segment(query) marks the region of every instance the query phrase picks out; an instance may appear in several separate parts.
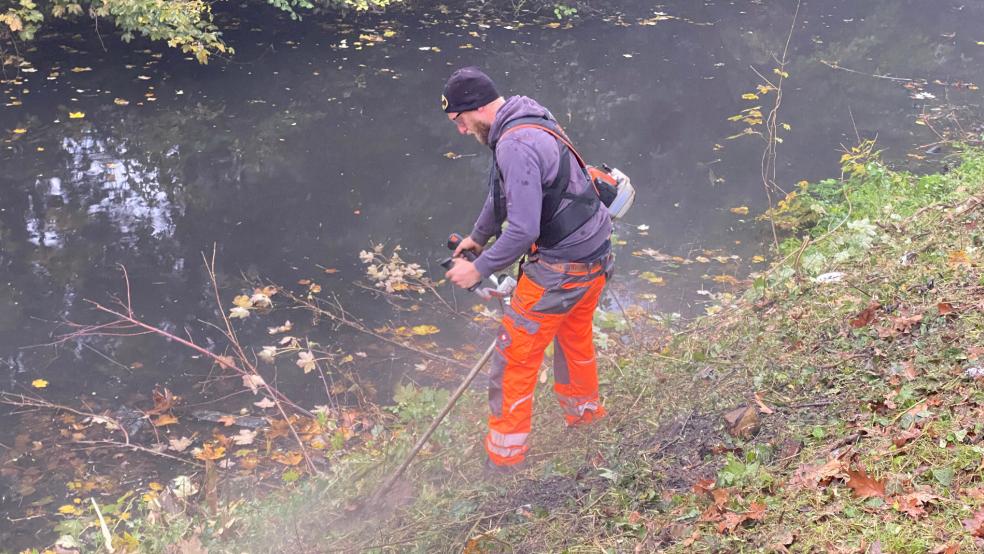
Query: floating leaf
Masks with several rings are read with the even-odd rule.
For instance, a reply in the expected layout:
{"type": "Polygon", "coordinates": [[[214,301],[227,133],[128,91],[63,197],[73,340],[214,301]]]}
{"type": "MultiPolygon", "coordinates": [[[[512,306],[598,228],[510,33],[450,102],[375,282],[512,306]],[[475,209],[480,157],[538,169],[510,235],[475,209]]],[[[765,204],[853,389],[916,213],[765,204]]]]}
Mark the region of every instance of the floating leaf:
{"type": "Polygon", "coordinates": [[[276,405],[270,398],[264,397],[261,401],[255,402],[254,401],[254,405],[262,409],[265,409],[275,407],[276,405]]]}
{"type": "Polygon", "coordinates": [[[412,335],[422,336],[434,334],[441,332],[439,328],[433,325],[418,325],[411,328],[412,335]]]}
{"type": "Polygon", "coordinates": [[[739,215],[747,215],[749,212],[749,208],[746,206],[740,206],[738,207],[734,207],[729,209],[730,212],[739,215]]]}
{"type": "Polygon", "coordinates": [[[209,441],[203,445],[203,447],[195,454],[195,458],[203,460],[217,460],[223,458],[225,455],[225,447],[217,445],[215,442],[209,441]]]}
{"type": "Polygon", "coordinates": [[[129,104],[129,101],[121,98],[114,98],[114,104],[121,106],[125,106],[129,104]]]}
{"type": "Polygon", "coordinates": [[[278,351],[276,346],[264,346],[260,352],[257,355],[260,359],[268,363],[273,364],[278,351]]]}
{"type": "Polygon", "coordinates": [[[250,316],[250,311],[245,308],[240,306],[236,306],[230,310],[229,317],[232,318],[237,318],[244,319],[250,316]]]}
{"type": "Polygon", "coordinates": [[[303,456],[300,452],[294,451],[284,453],[280,452],[274,452],[270,458],[277,462],[285,465],[292,466],[299,464],[303,458],[303,456]]]}
{"type": "Polygon", "coordinates": [[[744,100],[758,100],[759,96],[757,94],[753,93],[744,93],[746,94],[742,94],[741,98],[744,100]]]}
{"type": "Polygon", "coordinates": [[[647,271],[640,274],[639,278],[644,280],[654,285],[665,285],[665,280],[661,277],[656,275],[649,271],[647,271]]]}
{"type": "Polygon", "coordinates": [[[14,134],[23,134],[27,132],[27,129],[23,128],[15,128],[13,131],[14,134]]]}
{"type": "Polygon", "coordinates": [[[57,511],[61,514],[66,515],[75,515],[80,513],[79,509],[74,505],[70,504],[66,504],[59,507],[57,511]]]}
{"type": "Polygon", "coordinates": [[[238,307],[247,308],[251,307],[252,305],[251,301],[249,296],[245,295],[237,295],[233,300],[233,304],[238,307]]]}
{"type": "Polygon", "coordinates": [[[93,70],[91,69],[93,68],[85,66],[87,67],[75,67],[71,68],[70,72],[76,73],[87,72],[93,70]]]}
{"type": "Polygon", "coordinates": [[[253,443],[256,435],[256,431],[252,431],[247,429],[241,429],[237,435],[232,436],[232,439],[235,444],[242,446],[249,445],[253,443]]]}
{"type": "Polygon", "coordinates": [[[287,319],[284,324],[279,326],[273,327],[268,327],[268,333],[272,335],[280,333],[288,332],[292,330],[292,323],[287,319]]]}
{"type": "Polygon", "coordinates": [[[49,382],[43,379],[36,379],[31,382],[32,387],[39,389],[41,389],[46,388],[49,384],[49,382]]]}
{"type": "Polygon", "coordinates": [[[251,390],[253,394],[257,394],[260,386],[265,385],[265,381],[260,375],[254,374],[246,374],[242,376],[243,385],[251,390]]]}
{"type": "Polygon", "coordinates": [[[298,354],[298,359],[295,364],[302,368],[305,374],[306,374],[312,371],[316,368],[316,363],[314,355],[309,351],[303,351],[298,354]]]}
{"type": "Polygon", "coordinates": [[[85,117],[85,113],[83,112],[69,112],[69,118],[72,119],[80,119],[85,117]]]}
{"type": "Polygon", "coordinates": [[[163,414],[157,418],[152,421],[153,425],[158,427],[170,425],[178,423],[178,418],[170,414],[163,414]]]}
{"type": "Polygon", "coordinates": [[[187,449],[193,442],[191,438],[185,437],[179,438],[173,438],[169,439],[169,446],[168,448],[177,452],[181,452],[187,449]]]}

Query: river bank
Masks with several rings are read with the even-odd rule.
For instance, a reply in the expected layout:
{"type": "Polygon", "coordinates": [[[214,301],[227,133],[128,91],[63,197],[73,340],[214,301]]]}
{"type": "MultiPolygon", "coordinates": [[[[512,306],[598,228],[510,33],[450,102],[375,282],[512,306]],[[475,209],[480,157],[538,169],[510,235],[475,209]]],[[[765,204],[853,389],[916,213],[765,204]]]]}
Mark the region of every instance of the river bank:
{"type": "MultiPolygon", "coordinates": [[[[984,430],[982,238],[984,151],[966,151],[946,173],[918,176],[891,170],[867,151],[844,160],[844,179],[803,185],[773,213],[777,222],[792,228],[780,261],[736,288],[734,298],[682,330],[651,327],[650,344],[622,350],[605,359],[602,391],[611,417],[592,428],[566,431],[546,385],[539,387],[529,468],[513,476],[490,478],[482,474],[483,393],[473,390],[465,398],[382,506],[366,510],[361,501],[386,477],[442,404],[446,392],[403,387],[392,410],[397,422],[379,433],[380,439],[334,460],[322,476],[290,482],[266,495],[234,494],[206,505],[202,476],[193,474],[188,484],[149,487],[129,506],[127,518],[111,517],[107,529],[116,548],[153,552],[467,551],[472,552],[590,551],[709,551],[973,552],[984,537],[984,430]]],[[[65,516],[78,533],[63,543],[98,552],[105,540],[93,508],[82,504],[77,513],[65,516]]]]}

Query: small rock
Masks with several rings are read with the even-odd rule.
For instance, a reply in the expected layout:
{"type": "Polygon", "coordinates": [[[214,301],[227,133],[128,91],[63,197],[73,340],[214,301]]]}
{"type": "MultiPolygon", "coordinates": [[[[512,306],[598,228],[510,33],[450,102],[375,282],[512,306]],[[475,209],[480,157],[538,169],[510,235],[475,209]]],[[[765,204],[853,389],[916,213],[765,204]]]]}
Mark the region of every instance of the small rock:
{"type": "Polygon", "coordinates": [[[970,367],[965,370],[965,376],[970,379],[979,379],[984,378],[984,367],[970,367]]]}

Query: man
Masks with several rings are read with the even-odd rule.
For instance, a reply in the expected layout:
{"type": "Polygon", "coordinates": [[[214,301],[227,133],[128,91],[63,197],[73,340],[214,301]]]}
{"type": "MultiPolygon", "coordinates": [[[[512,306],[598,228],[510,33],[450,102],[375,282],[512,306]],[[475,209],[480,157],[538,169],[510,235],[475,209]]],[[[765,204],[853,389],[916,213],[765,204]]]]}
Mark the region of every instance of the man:
{"type": "Polygon", "coordinates": [[[492,360],[489,390],[489,432],[485,439],[488,469],[513,468],[524,460],[531,423],[533,394],[544,351],[555,340],[554,362],[555,392],[569,427],[603,418],[605,411],[599,400],[597,367],[592,337],[593,314],[611,268],[611,220],[566,138],[549,111],[526,96],[500,97],[491,79],[476,67],[465,67],[454,72],[444,87],[442,107],[461,134],[471,135],[494,152],[489,194],[469,237],[463,239],[454,254],[470,249],[480,255],[473,263],[459,256],[445,277],[461,288],[468,288],[528,254],[510,304],[506,309],[492,360]],[[489,249],[483,247],[493,235],[499,236],[489,249]]]}

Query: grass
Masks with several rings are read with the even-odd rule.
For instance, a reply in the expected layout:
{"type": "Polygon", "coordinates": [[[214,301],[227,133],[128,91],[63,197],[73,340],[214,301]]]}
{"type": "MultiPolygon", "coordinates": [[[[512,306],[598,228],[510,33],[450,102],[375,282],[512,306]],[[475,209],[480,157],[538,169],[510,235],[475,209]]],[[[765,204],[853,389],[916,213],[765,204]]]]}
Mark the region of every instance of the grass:
{"type": "Polygon", "coordinates": [[[441,394],[404,388],[397,408],[406,423],[387,432],[387,439],[335,460],[327,476],[295,482],[259,500],[225,502],[217,515],[190,517],[183,512],[149,511],[129,522],[131,535],[152,552],[150,537],[198,536],[213,552],[447,552],[859,552],[877,546],[884,552],[974,551],[984,547],[969,522],[984,505],[984,387],[966,371],[984,365],[984,278],[982,272],[984,152],[969,150],[948,174],[917,176],[891,170],[879,161],[871,146],[854,150],[844,161],[844,179],[803,186],[771,214],[790,230],[783,261],[751,279],[735,299],[680,331],[655,333],[656,339],[607,355],[602,394],[612,416],[588,429],[567,430],[546,386],[538,392],[529,469],[514,476],[489,480],[481,470],[485,407],[482,393],[468,393],[436,438],[382,505],[367,509],[359,503],[386,476],[440,406],[441,394]],[[731,427],[735,409],[746,409],[744,422],[731,427]],[[815,277],[833,272],[842,274],[825,283],[815,277]]]}

